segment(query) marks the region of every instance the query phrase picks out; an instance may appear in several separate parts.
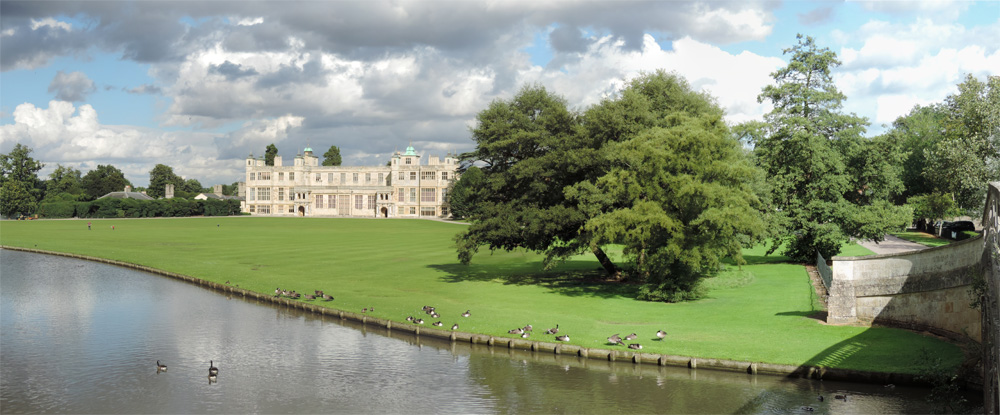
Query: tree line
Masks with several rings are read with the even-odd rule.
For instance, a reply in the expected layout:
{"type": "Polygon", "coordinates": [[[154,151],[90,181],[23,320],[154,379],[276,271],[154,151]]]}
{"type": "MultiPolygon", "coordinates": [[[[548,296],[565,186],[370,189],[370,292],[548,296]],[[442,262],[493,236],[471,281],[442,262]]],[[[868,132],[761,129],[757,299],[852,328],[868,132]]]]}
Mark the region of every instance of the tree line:
{"type": "Polygon", "coordinates": [[[881,241],[888,232],[900,231],[913,222],[982,210],[987,182],[1000,179],[1000,77],[992,76],[984,82],[970,76],[941,104],[915,108],[878,137],[864,137],[869,120],[841,109],[846,96],[833,85],[833,69],[841,64],[834,52],[817,46],[813,38],[799,35],[796,45],[784,50],[790,63],[771,74],[776,83],[763,88],[757,100],[774,108],[761,120],[728,127],[723,120],[723,111],[712,96],[693,90],[684,78],[660,70],[631,79],[614,95],[583,111],[570,111],[567,101],[537,85],[524,86],[513,98],[496,100],[478,114],[471,134],[477,149],[464,155],[462,176],[448,194],[452,215],[469,219],[472,225],[456,237],[459,261],[469,263],[480,248],[507,250],[523,249],[543,253],[546,266],[585,252],[593,252],[611,280],[641,283],[640,299],[676,302],[701,297],[700,280],[717,272],[726,257],[742,265],[741,249],[762,243],[798,262],[813,262],[817,252],[830,259],[852,238],[881,241]],[[622,255],[613,261],[607,250],[621,248],[622,255]]]}

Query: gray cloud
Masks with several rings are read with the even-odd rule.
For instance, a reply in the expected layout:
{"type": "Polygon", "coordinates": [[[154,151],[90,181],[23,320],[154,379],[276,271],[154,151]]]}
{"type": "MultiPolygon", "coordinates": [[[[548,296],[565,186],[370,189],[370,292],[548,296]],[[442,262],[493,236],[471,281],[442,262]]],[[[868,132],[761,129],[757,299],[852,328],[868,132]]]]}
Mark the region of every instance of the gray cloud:
{"type": "Polygon", "coordinates": [[[144,84],[137,87],[129,89],[125,88],[121,88],[126,92],[132,94],[152,94],[157,95],[162,93],[162,89],[154,85],[148,84],[144,84]]]}
{"type": "Polygon", "coordinates": [[[549,42],[553,49],[558,52],[566,52],[581,53],[585,51],[591,42],[582,36],[583,34],[579,28],[567,26],[561,26],[550,32],[549,42]]]}
{"type": "Polygon", "coordinates": [[[826,23],[832,20],[834,12],[833,7],[821,7],[812,10],[806,13],[799,13],[797,16],[799,23],[803,25],[810,25],[826,23]]]}
{"type": "Polygon", "coordinates": [[[85,101],[87,95],[96,91],[95,83],[91,80],[82,72],[78,72],[66,73],[60,70],[55,76],[48,87],[48,92],[55,92],[55,98],[59,100],[72,102],[85,101]]]}
{"type": "Polygon", "coordinates": [[[259,73],[254,69],[248,66],[245,70],[242,65],[235,64],[227,60],[223,63],[218,65],[210,65],[209,72],[211,72],[223,75],[227,80],[232,81],[240,78],[257,75],[259,73]]]}

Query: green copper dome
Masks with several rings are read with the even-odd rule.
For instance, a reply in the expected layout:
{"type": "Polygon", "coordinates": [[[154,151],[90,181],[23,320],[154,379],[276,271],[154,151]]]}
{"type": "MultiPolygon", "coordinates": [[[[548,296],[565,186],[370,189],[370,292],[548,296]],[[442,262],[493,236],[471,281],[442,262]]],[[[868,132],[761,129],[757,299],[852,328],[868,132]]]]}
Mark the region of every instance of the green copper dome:
{"type": "Polygon", "coordinates": [[[410,156],[414,156],[416,155],[415,150],[412,146],[411,144],[410,146],[408,146],[404,155],[410,156]]]}
{"type": "Polygon", "coordinates": [[[304,148],[304,152],[310,152],[314,151],[309,147],[305,147],[307,148],[304,148]]]}

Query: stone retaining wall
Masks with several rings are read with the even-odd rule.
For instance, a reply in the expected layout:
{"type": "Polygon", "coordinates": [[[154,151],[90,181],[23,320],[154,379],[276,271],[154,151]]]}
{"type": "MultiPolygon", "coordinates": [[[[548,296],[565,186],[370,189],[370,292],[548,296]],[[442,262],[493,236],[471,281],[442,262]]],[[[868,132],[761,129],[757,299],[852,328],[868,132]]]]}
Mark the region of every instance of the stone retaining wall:
{"type": "Polygon", "coordinates": [[[982,324],[982,349],[984,404],[984,413],[991,414],[1000,414],[1000,358],[1000,182],[992,182],[989,187],[982,223],[984,231],[984,250],[981,256],[983,267],[982,273],[984,288],[981,298],[982,324]]]}
{"type": "Polygon", "coordinates": [[[970,338],[980,342],[982,326],[979,311],[971,307],[970,288],[975,276],[982,271],[981,257],[983,250],[983,237],[979,237],[935,248],[912,252],[861,257],[833,257],[833,276],[828,303],[828,324],[865,324],[880,323],[921,330],[928,330],[954,338],[970,338]]]}

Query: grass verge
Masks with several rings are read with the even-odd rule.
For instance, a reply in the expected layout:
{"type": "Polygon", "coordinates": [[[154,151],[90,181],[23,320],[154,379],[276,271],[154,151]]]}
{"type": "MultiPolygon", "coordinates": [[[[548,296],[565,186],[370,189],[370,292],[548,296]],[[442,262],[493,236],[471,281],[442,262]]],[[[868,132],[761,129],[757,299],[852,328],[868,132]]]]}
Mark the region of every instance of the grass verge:
{"type": "Polygon", "coordinates": [[[806,271],[801,265],[785,263],[780,255],[765,256],[763,248],[746,250],[747,265],[739,268],[729,265],[719,275],[706,281],[708,296],[704,300],[675,304],[634,301],[635,285],[603,283],[599,266],[591,256],[575,257],[547,272],[542,268],[540,256],[525,252],[480,252],[468,266],[458,264],[452,238],[464,225],[418,220],[393,220],[229,217],[215,218],[92,220],[94,230],[87,231],[86,220],[0,221],[0,244],[27,247],[127,261],[221,283],[226,281],[257,292],[272,293],[276,287],[307,293],[320,289],[335,296],[336,300],[317,304],[349,311],[374,308],[372,315],[403,323],[409,314],[431,322],[441,320],[446,327],[458,322],[462,331],[512,337],[506,330],[530,324],[536,328],[531,340],[554,341],[541,331],[559,324],[561,334],[571,335],[571,343],[586,347],[615,348],[604,340],[612,334],[638,333],[644,352],[797,365],[814,365],[881,372],[918,373],[925,364],[918,351],[926,349],[943,359],[944,364],[956,368],[963,358],[960,349],[951,343],[903,330],[846,326],[828,326],[813,318],[818,311],[806,271]],[[437,307],[441,319],[431,319],[420,311],[425,304],[437,307]],[[670,333],[664,341],[654,340],[657,329],[670,333]],[[471,309],[472,317],[462,318],[460,314],[471,309]]]}
{"type": "Polygon", "coordinates": [[[924,232],[912,231],[904,231],[906,232],[891,233],[891,235],[913,242],[930,247],[936,247],[950,244],[953,241],[946,239],[940,238],[924,232]]]}

